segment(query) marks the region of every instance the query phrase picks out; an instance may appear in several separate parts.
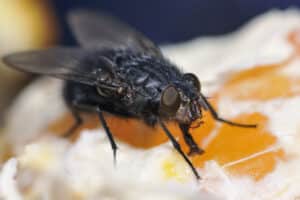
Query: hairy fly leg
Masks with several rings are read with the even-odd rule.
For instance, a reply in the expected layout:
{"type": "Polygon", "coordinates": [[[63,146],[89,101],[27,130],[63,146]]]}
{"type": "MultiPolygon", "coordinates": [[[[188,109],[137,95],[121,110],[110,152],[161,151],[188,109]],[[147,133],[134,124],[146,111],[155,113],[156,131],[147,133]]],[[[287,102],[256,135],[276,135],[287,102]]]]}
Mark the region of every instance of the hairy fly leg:
{"type": "Polygon", "coordinates": [[[246,128],[256,128],[257,126],[257,124],[243,124],[234,122],[221,118],[212,106],[202,94],[200,94],[201,98],[200,99],[200,103],[204,108],[205,109],[209,111],[214,119],[221,122],[228,124],[232,126],[234,126],[246,128]]]}
{"type": "Polygon", "coordinates": [[[159,121],[160,125],[170,140],[173,146],[176,150],[183,158],[188,164],[190,167],[192,171],[196,177],[197,179],[201,179],[200,175],[198,173],[192,163],[182,150],[180,145],[168,129],[165,125],[160,119],[159,121]]]}
{"type": "Polygon", "coordinates": [[[75,120],[79,119],[80,120],[80,124],[74,124],[67,133],[69,134],[73,133],[70,131],[74,131],[82,122],[82,120],[77,110],[74,109],[79,109],[91,112],[96,112],[98,115],[100,122],[103,127],[108,138],[113,152],[114,163],[116,163],[117,146],[115,142],[114,138],[108,126],[104,117],[101,109],[100,106],[95,106],[83,103],[85,102],[83,101],[75,100],[71,103],[73,107],[72,111],[74,118],[79,117],[75,120]]]}
{"type": "Polygon", "coordinates": [[[103,127],[104,128],[111,145],[111,147],[113,151],[114,163],[116,163],[116,156],[117,150],[118,148],[116,144],[113,136],[108,126],[101,110],[99,106],[97,109],[97,112],[101,123],[103,127]]]}
{"type": "Polygon", "coordinates": [[[188,155],[191,156],[196,155],[200,155],[204,153],[204,150],[199,147],[194,140],[192,136],[189,132],[189,127],[191,126],[184,124],[179,124],[179,126],[182,132],[184,140],[185,140],[185,142],[189,147],[190,148],[189,151],[188,155]]]}
{"type": "Polygon", "coordinates": [[[83,121],[78,111],[72,108],[70,110],[75,121],[73,125],[63,134],[63,137],[68,137],[72,135],[81,124],[82,126],[83,121]]]}

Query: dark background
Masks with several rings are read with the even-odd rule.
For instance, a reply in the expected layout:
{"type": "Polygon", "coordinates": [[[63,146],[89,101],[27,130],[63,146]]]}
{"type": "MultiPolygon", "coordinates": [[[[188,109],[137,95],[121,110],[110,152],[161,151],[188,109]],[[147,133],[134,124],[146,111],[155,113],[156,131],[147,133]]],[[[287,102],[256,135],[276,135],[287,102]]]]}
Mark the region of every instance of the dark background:
{"type": "Polygon", "coordinates": [[[250,19],[257,15],[273,8],[283,9],[300,5],[300,0],[55,0],[54,5],[60,18],[60,21],[64,28],[63,44],[73,44],[75,43],[65,23],[64,19],[67,11],[73,8],[89,8],[105,10],[120,18],[124,21],[135,27],[157,43],[168,43],[184,41],[202,35],[216,35],[230,32],[236,29],[250,19]]]}

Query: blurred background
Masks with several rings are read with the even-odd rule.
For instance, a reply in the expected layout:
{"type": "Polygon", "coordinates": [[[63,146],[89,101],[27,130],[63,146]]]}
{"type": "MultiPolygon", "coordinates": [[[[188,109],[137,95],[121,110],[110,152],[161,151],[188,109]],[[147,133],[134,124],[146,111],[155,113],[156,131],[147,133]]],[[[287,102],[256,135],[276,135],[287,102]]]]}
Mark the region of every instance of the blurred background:
{"type": "MultiPolygon", "coordinates": [[[[0,1],[0,56],[12,52],[30,49],[46,48],[50,46],[61,44],[66,45],[75,45],[76,43],[65,21],[66,13],[70,10],[76,8],[90,8],[104,10],[109,12],[125,21],[142,32],[155,42],[159,44],[182,42],[197,37],[207,35],[218,35],[234,31],[250,19],[259,14],[271,9],[284,9],[290,7],[295,7],[300,4],[300,0],[222,0],[191,0],[187,1],[177,0],[153,0],[149,1],[131,0],[124,1],[108,0],[18,0],[11,0],[7,1],[0,1]]],[[[0,117],[4,112],[6,107],[10,104],[17,93],[31,78],[27,75],[9,69],[1,64],[0,69],[0,117]]]]}
{"type": "MultiPolygon", "coordinates": [[[[177,0],[153,0],[149,1],[131,0],[127,1],[115,0],[57,0],[53,2],[61,20],[66,11],[75,7],[86,7],[97,8],[108,11],[112,13],[140,30],[157,43],[169,43],[183,41],[202,35],[213,35],[231,32],[253,17],[270,9],[284,9],[293,6],[300,5],[300,0],[210,0],[191,0],[187,1],[177,0]]],[[[66,43],[73,43],[68,32],[64,31],[65,34],[63,40],[66,43]]],[[[66,25],[61,21],[64,26],[66,25]]]]}

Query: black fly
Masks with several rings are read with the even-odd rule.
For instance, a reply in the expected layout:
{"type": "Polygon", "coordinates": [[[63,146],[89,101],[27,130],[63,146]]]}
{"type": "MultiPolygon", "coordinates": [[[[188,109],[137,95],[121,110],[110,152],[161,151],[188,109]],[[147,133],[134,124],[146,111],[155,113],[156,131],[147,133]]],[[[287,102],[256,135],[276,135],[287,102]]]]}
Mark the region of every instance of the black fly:
{"type": "Polygon", "coordinates": [[[175,148],[188,164],[197,178],[200,178],[195,168],[165,124],[166,121],[176,121],[182,131],[186,143],[190,148],[189,155],[200,154],[204,152],[198,146],[189,132],[192,122],[202,118],[201,109],[209,111],[216,120],[235,126],[251,128],[257,125],[239,124],[220,118],[214,109],[201,92],[200,82],[194,74],[181,72],[176,66],[165,59],[160,50],[148,39],[125,24],[106,14],[82,10],[78,10],[70,13],[68,20],[82,48],[69,48],[61,47],[44,50],[16,53],[3,58],[4,63],[22,71],[52,76],[65,80],[64,98],[77,122],[66,132],[65,136],[71,135],[82,122],[79,111],[87,111],[96,112],[110,142],[115,159],[116,157],[117,146],[104,117],[103,112],[111,113],[119,116],[143,119],[145,123],[151,126],[160,125],[175,148]]]}

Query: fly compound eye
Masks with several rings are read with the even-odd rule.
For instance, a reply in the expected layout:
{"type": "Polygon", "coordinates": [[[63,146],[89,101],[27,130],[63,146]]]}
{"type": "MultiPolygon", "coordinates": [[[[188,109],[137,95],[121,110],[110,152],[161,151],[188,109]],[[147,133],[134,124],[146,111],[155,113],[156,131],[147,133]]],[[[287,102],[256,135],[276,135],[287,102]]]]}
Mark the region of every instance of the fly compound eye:
{"type": "Polygon", "coordinates": [[[174,116],[179,108],[181,103],[181,100],[180,95],[178,91],[173,85],[169,85],[163,90],[160,101],[160,111],[163,115],[170,116],[174,116]]]}
{"type": "Polygon", "coordinates": [[[195,74],[191,73],[185,73],[183,77],[190,82],[191,82],[192,86],[193,84],[195,88],[196,87],[198,91],[201,91],[201,86],[200,82],[198,78],[195,74]]]}

